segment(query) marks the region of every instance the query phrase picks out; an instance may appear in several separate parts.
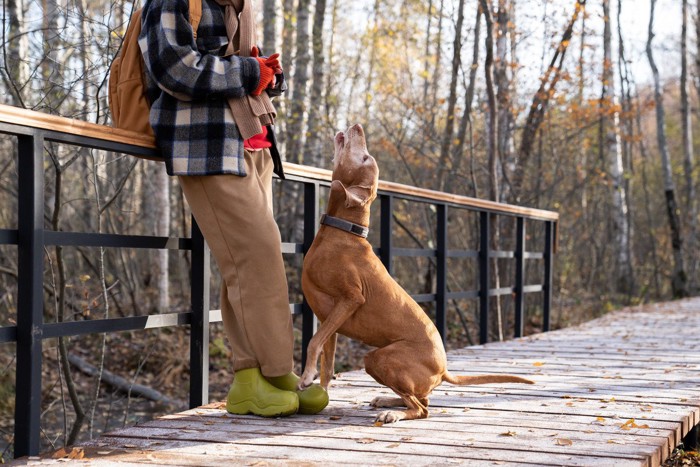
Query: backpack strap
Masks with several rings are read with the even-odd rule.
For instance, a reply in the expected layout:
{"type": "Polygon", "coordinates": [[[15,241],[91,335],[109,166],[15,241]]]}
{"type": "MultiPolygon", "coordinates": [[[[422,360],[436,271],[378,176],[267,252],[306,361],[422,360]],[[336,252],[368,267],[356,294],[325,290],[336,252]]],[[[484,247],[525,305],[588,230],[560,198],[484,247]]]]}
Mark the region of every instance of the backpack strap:
{"type": "Polygon", "coordinates": [[[193,35],[196,40],[197,36],[197,31],[202,15],[202,0],[189,0],[189,7],[190,23],[193,29],[193,35]]]}

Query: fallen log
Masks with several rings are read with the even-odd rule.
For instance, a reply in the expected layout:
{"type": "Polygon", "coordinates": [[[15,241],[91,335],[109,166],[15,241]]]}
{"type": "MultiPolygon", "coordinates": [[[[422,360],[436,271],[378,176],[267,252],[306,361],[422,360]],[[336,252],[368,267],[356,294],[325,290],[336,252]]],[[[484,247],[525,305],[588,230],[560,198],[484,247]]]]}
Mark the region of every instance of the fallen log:
{"type": "MultiPolygon", "coordinates": [[[[126,379],[108,371],[103,369],[102,374],[102,382],[110,386],[119,391],[134,397],[140,397],[166,405],[183,406],[187,405],[185,401],[170,398],[156,390],[143,385],[133,384],[126,379]]],[[[95,376],[98,372],[98,368],[92,365],[76,355],[69,355],[68,359],[70,363],[83,373],[89,376],[95,376]]]]}

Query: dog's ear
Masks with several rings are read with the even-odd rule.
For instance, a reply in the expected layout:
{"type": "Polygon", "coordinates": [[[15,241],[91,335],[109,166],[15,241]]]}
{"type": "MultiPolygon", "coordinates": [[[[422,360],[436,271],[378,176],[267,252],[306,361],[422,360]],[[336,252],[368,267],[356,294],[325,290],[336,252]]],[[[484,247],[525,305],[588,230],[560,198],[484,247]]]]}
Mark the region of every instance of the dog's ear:
{"type": "Polygon", "coordinates": [[[364,206],[370,200],[371,196],[371,187],[367,186],[355,185],[345,189],[346,195],[346,200],[345,204],[346,208],[351,208],[364,206]]]}
{"type": "Polygon", "coordinates": [[[371,199],[371,187],[366,186],[354,185],[346,188],[340,180],[334,180],[331,185],[331,192],[344,193],[345,197],[345,208],[351,208],[363,206],[371,199]]]}

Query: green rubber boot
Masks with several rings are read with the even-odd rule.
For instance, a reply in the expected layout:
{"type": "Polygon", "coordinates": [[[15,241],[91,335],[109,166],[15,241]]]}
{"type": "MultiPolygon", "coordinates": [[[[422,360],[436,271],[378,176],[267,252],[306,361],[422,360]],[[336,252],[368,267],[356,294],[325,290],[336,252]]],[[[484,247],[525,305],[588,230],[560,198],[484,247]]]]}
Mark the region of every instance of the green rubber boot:
{"type": "Polygon", "coordinates": [[[277,377],[268,377],[267,380],[276,388],[288,391],[295,391],[299,399],[299,413],[304,414],[315,414],[321,411],[328,405],[329,399],[328,392],[318,384],[314,384],[302,391],[297,390],[297,384],[300,378],[292,372],[285,375],[277,377]]]}
{"type": "Polygon", "coordinates": [[[234,375],[234,380],[227,397],[227,412],[238,415],[253,414],[265,417],[287,416],[296,413],[299,407],[299,398],[295,392],[279,389],[270,384],[262,375],[259,368],[250,368],[236,371],[234,375]]]}

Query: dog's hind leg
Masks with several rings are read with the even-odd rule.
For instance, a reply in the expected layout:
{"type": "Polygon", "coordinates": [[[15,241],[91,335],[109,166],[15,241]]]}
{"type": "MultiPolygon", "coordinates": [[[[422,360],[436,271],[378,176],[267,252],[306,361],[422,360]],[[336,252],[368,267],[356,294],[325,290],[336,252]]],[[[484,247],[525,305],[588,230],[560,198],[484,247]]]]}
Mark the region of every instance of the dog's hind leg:
{"type": "Polygon", "coordinates": [[[377,408],[385,408],[404,407],[406,406],[403,399],[398,397],[375,397],[370,403],[371,406],[377,408]]]}
{"type": "Polygon", "coordinates": [[[401,400],[408,409],[404,411],[400,410],[391,410],[382,412],[377,415],[376,421],[384,423],[393,423],[402,420],[422,419],[429,417],[429,412],[426,405],[424,405],[420,399],[412,395],[406,395],[401,397],[401,400]]]}
{"type": "Polygon", "coordinates": [[[365,369],[376,381],[392,389],[401,399],[380,397],[373,400],[372,405],[376,407],[407,407],[406,411],[387,411],[380,413],[377,417],[377,421],[385,423],[391,423],[406,419],[428,418],[428,395],[439,379],[431,367],[430,361],[424,361],[420,358],[414,359],[406,359],[401,356],[407,354],[406,344],[397,342],[374,350],[365,356],[365,369]]]}

